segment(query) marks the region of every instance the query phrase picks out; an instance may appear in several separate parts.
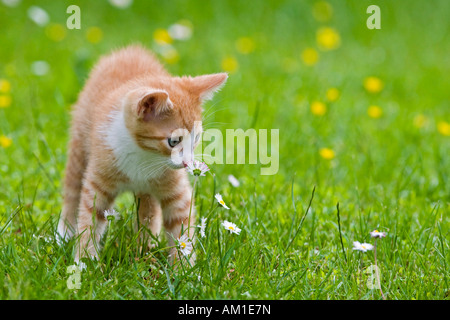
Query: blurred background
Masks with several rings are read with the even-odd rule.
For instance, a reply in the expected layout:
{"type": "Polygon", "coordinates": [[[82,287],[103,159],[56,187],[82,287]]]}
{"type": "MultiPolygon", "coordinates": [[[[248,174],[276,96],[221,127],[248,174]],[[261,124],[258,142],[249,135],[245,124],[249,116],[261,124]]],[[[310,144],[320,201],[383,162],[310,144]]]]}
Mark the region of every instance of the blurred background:
{"type": "MultiPolygon", "coordinates": [[[[133,0],[63,1],[0,0],[0,270],[0,298],[136,298],[179,299],[252,298],[361,299],[361,287],[356,278],[363,261],[352,248],[353,240],[372,242],[368,232],[376,228],[388,234],[379,246],[379,262],[388,299],[448,299],[448,247],[450,196],[450,1],[396,0],[321,0],[209,1],[199,0],[141,1],[133,0]],[[69,136],[70,110],[99,56],[136,42],[154,51],[172,75],[195,75],[225,71],[230,75],[225,87],[205,107],[205,127],[222,129],[279,129],[279,170],[276,175],[260,176],[261,165],[211,165],[211,174],[199,180],[196,202],[198,217],[206,217],[217,203],[213,195],[219,191],[230,210],[215,210],[207,222],[218,226],[207,230],[206,254],[199,254],[199,268],[172,286],[159,272],[149,272],[149,265],[135,244],[133,195],[125,194],[115,204],[123,218],[108,231],[101,268],[90,269],[88,282],[77,295],[66,288],[66,267],[73,263],[72,248],[61,247],[52,239],[62,204],[62,184],[69,136]],[[367,29],[368,6],[377,4],[381,12],[381,29],[367,29]],[[69,5],[80,7],[81,29],[67,29],[69,5]],[[223,233],[218,224],[225,219],[236,223],[243,231],[237,238],[223,233]],[[314,187],[315,192],[311,210],[301,226],[314,187]],[[221,257],[220,238],[231,248],[221,257]],[[341,220],[337,228],[336,203],[340,202],[341,220]],[[229,183],[231,174],[241,184],[229,183]],[[201,275],[205,285],[197,285],[201,275]],[[142,295],[136,286],[142,282],[142,295]]],[[[366,290],[365,298],[379,298],[375,290],[366,290]]],[[[364,261],[366,267],[372,261],[368,252],[364,261]]]]}

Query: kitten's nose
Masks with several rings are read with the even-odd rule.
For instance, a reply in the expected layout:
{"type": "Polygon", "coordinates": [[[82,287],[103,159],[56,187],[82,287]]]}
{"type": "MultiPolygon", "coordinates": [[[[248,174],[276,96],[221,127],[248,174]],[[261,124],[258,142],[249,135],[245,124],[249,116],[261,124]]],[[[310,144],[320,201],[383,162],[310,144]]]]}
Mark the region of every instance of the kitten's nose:
{"type": "Polygon", "coordinates": [[[187,162],[186,161],[182,161],[183,166],[186,168],[187,166],[187,162]]]}

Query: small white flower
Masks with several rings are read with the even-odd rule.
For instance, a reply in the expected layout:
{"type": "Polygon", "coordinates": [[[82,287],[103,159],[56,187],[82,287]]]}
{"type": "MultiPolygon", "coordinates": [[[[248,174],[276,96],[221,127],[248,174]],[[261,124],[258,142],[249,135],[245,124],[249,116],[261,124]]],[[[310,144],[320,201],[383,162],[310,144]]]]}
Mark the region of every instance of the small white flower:
{"type": "Polygon", "coordinates": [[[384,232],[380,232],[376,230],[375,230],[371,232],[370,233],[371,237],[376,238],[382,238],[386,236],[386,233],[384,232]]]}
{"type": "Polygon", "coordinates": [[[222,198],[222,197],[219,193],[215,195],[216,200],[225,208],[228,209],[230,209],[225,203],[222,198]]]}
{"type": "Polygon", "coordinates": [[[230,233],[234,233],[239,235],[241,231],[241,229],[236,226],[237,225],[233,223],[228,221],[224,221],[222,224],[226,230],[230,231],[230,233]]]}
{"type": "Polygon", "coordinates": [[[37,6],[30,6],[27,12],[28,13],[28,17],[38,25],[40,26],[44,26],[48,24],[50,20],[48,13],[43,9],[37,6]]]}
{"type": "Polygon", "coordinates": [[[187,163],[186,168],[188,172],[192,175],[197,176],[205,176],[205,173],[210,170],[208,166],[203,162],[202,162],[195,160],[187,163]]]}
{"type": "Polygon", "coordinates": [[[207,218],[202,218],[201,221],[201,225],[198,225],[198,226],[200,229],[200,233],[201,237],[205,237],[206,236],[205,232],[206,226],[206,222],[207,218]]]}
{"type": "Polygon", "coordinates": [[[10,7],[15,7],[20,4],[21,0],[2,0],[2,3],[7,6],[10,7]]]}
{"type": "Polygon", "coordinates": [[[50,68],[49,64],[45,61],[34,61],[31,65],[31,70],[34,75],[39,76],[43,76],[47,74],[49,72],[50,68]]]}
{"type": "Polygon", "coordinates": [[[110,220],[116,220],[120,219],[120,215],[117,211],[113,209],[109,209],[104,211],[104,215],[105,219],[110,220]]]}
{"type": "Polygon", "coordinates": [[[356,250],[364,252],[368,251],[373,249],[373,245],[366,243],[361,243],[357,241],[356,241],[354,242],[353,243],[353,250],[356,250]]]}
{"type": "Polygon", "coordinates": [[[177,239],[179,248],[182,254],[186,256],[187,256],[192,252],[193,248],[192,242],[191,242],[187,236],[188,235],[184,235],[177,239]]]}
{"type": "Polygon", "coordinates": [[[241,186],[240,185],[240,183],[236,177],[230,174],[228,177],[228,181],[230,182],[232,186],[237,187],[241,186]]]}
{"type": "Polygon", "coordinates": [[[120,9],[125,9],[129,7],[132,4],[133,0],[109,0],[110,4],[120,9]]]}
{"type": "Polygon", "coordinates": [[[173,39],[182,40],[187,40],[191,38],[192,34],[192,29],[187,25],[177,23],[172,25],[168,28],[168,31],[170,35],[173,39]]]}

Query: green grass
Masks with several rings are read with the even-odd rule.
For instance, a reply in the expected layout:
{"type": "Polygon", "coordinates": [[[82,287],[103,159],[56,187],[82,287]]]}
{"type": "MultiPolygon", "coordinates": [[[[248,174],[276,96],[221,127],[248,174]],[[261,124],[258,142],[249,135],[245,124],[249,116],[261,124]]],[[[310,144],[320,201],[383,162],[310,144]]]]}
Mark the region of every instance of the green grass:
{"type": "MultiPolygon", "coordinates": [[[[55,42],[46,35],[46,28],[35,25],[27,16],[27,8],[36,2],[24,1],[13,9],[0,4],[0,78],[11,82],[12,105],[0,109],[0,134],[12,139],[11,147],[0,147],[0,299],[381,299],[380,291],[367,289],[365,269],[375,262],[373,250],[363,254],[352,250],[352,241],[371,242],[369,232],[375,229],[387,232],[387,237],[377,242],[377,256],[382,288],[387,299],[450,299],[449,271],[450,138],[438,131],[438,122],[450,122],[450,102],[448,94],[450,64],[449,19],[450,3],[444,0],[431,3],[420,1],[329,1],[334,11],[329,21],[317,22],[312,13],[315,1],[189,1],[135,1],[129,9],[119,10],[105,1],[81,1],[82,30],[66,30],[64,39],[55,42]],[[67,267],[73,264],[75,239],[60,248],[53,237],[62,205],[62,181],[66,159],[71,104],[75,102],[89,71],[100,55],[130,43],[139,42],[154,50],[153,32],[158,28],[166,28],[181,19],[191,20],[194,30],[192,39],[172,43],[181,58],[166,67],[174,75],[220,72],[223,58],[232,56],[239,64],[222,90],[205,108],[215,112],[208,121],[216,128],[280,129],[280,171],[274,176],[260,176],[260,165],[211,165],[212,175],[200,178],[196,194],[197,217],[208,217],[207,238],[199,238],[196,248],[197,264],[192,268],[184,264],[174,271],[168,264],[165,238],[151,251],[141,251],[136,230],[136,205],[132,194],[123,194],[115,204],[123,219],[113,221],[104,239],[104,248],[99,262],[88,262],[87,270],[81,274],[81,288],[75,291],[67,288],[67,267]],[[322,26],[330,26],[339,33],[342,42],[337,49],[328,51],[318,49],[315,32],[322,26]],[[381,7],[382,30],[368,30],[366,9],[372,3],[381,7]],[[380,93],[368,93],[363,86],[363,80],[374,75],[383,81],[384,87],[380,93]],[[239,37],[252,37],[256,49],[249,54],[239,53],[234,44],[239,37]],[[305,66],[300,55],[308,46],[318,51],[320,60],[313,66],[305,66]],[[36,60],[48,61],[51,71],[43,76],[33,75],[29,66],[36,60]],[[311,114],[310,105],[315,100],[325,102],[328,111],[322,117],[311,114]],[[87,42],[86,33],[94,25],[103,31],[101,42],[87,42]],[[230,235],[220,225],[223,220],[235,222],[242,230],[240,235],[230,235]],[[378,105],[383,111],[381,118],[373,119],[366,114],[369,105],[378,105]],[[336,87],[341,95],[336,102],[328,102],[325,97],[329,87],[336,87]],[[215,192],[220,192],[232,210],[218,208],[214,198],[215,192]],[[336,153],[333,160],[325,160],[319,154],[320,148],[330,148],[336,153]],[[232,187],[226,179],[231,173],[241,181],[239,188],[232,187]],[[425,115],[426,121],[422,127],[414,126],[416,115],[425,115]],[[339,206],[342,244],[338,226],[337,202],[339,206]]],[[[42,2],[38,4],[49,13],[52,22],[65,26],[69,1],[42,2]]]]}

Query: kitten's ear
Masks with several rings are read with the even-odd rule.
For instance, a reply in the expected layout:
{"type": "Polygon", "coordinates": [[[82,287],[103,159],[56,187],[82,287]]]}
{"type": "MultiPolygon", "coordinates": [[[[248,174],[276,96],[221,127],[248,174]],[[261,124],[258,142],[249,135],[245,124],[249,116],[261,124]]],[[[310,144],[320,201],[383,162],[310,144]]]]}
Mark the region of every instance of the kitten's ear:
{"type": "Polygon", "coordinates": [[[213,98],[214,93],[221,89],[221,88],[225,83],[228,77],[228,73],[218,73],[214,74],[211,74],[198,76],[190,79],[191,83],[191,87],[194,94],[198,95],[201,101],[205,101],[210,100],[213,98]]]}
{"type": "Polygon", "coordinates": [[[173,105],[169,98],[169,96],[167,92],[163,90],[152,90],[154,91],[149,91],[141,98],[139,100],[136,107],[136,114],[139,119],[142,119],[147,122],[153,118],[160,116],[166,112],[172,109],[173,105]]]}

